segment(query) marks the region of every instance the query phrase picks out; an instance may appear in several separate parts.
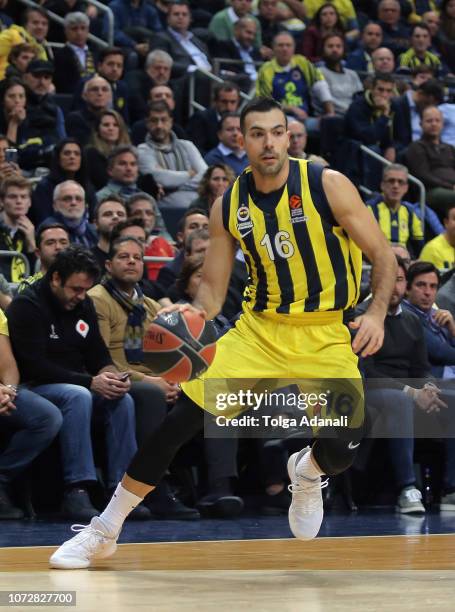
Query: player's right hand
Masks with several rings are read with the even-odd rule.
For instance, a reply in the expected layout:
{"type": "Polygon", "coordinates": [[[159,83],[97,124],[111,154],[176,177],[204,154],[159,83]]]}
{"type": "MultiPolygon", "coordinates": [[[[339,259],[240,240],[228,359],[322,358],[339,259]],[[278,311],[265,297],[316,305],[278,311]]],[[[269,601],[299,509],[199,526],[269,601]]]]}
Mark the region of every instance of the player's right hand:
{"type": "Polygon", "coordinates": [[[355,318],[355,320],[349,323],[349,327],[356,332],[352,345],[352,349],[356,354],[360,353],[361,357],[367,357],[374,354],[382,347],[384,336],[384,324],[383,319],[370,313],[366,313],[355,318]]]}

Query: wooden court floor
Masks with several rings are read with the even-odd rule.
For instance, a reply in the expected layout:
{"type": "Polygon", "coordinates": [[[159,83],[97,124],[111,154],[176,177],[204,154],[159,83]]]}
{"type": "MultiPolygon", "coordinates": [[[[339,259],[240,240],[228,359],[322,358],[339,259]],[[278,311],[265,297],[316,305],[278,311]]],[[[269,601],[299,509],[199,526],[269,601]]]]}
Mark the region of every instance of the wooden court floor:
{"type": "MultiPolygon", "coordinates": [[[[98,562],[89,570],[60,571],[48,569],[47,560],[54,547],[0,548],[0,590],[76,590],[77,610],[102,612],[101,606],[108,612],[144,610],[171,611],[239,610],[284,612],[369,611],[455,611],[455,539],[455,535],[388,536],[320,538],[308,543],[290,539],[136,544],[122,544],[113,558],[98,562]]],[[[39,607],[56,611],[62,607],[39,607]]]]}

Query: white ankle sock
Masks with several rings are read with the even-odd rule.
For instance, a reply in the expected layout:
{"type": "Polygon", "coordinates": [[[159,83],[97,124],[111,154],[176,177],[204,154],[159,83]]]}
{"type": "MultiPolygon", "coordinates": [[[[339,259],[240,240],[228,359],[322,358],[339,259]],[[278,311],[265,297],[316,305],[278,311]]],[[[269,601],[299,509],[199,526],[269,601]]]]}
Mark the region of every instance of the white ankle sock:
{"type": "Polygon", "coordinates": [[[296,467],[296,472],[298,476],[303,476],[309,479],[314,480],[321,476],[323,473],[316,467],[311,459],[311,451],[305,454],[300,460],[296,467]]]}
{"type": "Polygon", "coordinates": [[[121,483],[119,483],[109,503],[99,518],[106,530],[106,536],[114,537],[119,533],[127,516],[138,504],[142,502],[142,498],[135,495],[122,487],[121,483]]]}

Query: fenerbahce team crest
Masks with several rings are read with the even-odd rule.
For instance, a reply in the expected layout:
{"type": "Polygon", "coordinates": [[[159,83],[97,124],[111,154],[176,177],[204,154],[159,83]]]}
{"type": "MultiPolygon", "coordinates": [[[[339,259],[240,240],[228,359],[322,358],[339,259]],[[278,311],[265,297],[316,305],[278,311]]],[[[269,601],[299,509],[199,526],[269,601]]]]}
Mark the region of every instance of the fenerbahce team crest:
{"type": "Polygon", "coordinates": [[[246,237],[252,231],[253,227],[253,223],[250,216],[250,212],[248,206],[240,206],[237,211],[237,228],[241,237],[242,238],[246,237]]]}

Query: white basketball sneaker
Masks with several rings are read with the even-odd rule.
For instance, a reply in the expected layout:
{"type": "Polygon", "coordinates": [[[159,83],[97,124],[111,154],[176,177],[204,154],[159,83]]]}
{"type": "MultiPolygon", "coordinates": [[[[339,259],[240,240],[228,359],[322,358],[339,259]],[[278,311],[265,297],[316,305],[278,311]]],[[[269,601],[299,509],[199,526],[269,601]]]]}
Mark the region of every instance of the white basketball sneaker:
{"type": "Polygon", "coordinates": [[[289,522],[292,533],[297,538],[303,540],[310,540],[316,537],[319,531],[323,518],[323,503],[321,489],[328,485],[328,480],[321,482],[321,478],[309,479],[302,475],[298,475],[296,469],[298,464],[304,455],[311,451],[310,447],[306,447],[299,452],[291,455],[288,461],[288,472],[291,483],[288,488],[292,495],[292,501],[289,510],[289,522]]]}
{"type": "Polygon", "coordinates": [[[102,524],[98,517],[94,517],[88,526],[80,525],[73,525],[70,529],[78,534],[64,543],[51,555],[49,563],[52,568],[63,569],[81,569],[89,567],[93,559],[101,559],[109,557],[115,553],[117,546],[116,542],[118,535],[114,538],[109,537],[104,533],[102,524]]]}

